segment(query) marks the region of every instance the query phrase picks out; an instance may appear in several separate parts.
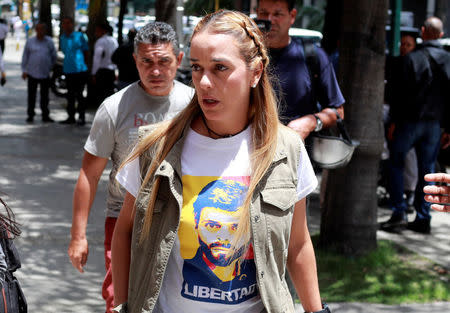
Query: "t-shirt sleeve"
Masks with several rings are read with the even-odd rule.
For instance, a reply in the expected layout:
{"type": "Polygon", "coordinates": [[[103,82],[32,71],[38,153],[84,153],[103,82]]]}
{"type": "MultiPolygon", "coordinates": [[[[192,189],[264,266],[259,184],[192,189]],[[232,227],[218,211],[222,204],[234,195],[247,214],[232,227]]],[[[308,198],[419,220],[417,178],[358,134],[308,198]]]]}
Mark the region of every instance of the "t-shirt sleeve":
{"type": "Polygon", "coordinates": [[[140,168],[139,157],[126,164],[117,174],[116,179],[120,185],[124,187],[128,192],[136,198],[138,194],[141,183],[140,180],[140,168]]]}
{"type": "Polygon", "coordinates": [[[304,198],[312,192],[317,186],[318,182],[308,155],[303,143],[301,143],[300,162],[299,162],[297,171],[298,177],[297,191],[298,201],[304,198]]]}
{"type": "Polygon", "coordinates": [[[337,81],[333,66],[326,53],[321,48],[317,48],[317,55],[319,60],[321,73],[320,74],[320,92],[317,93],[318,100],[322,107],[322,108],[329,107],[338,107],[342,105],[345,101],[337,81]]]}
{"type": "Polygon", "coordinates": [[[114,149],[115,141],[114,135],[115,133],[115,126],[111,117],[104,104],[102,104],[98,109],[95,115],[93,123],[91,128],[90,133],[84,148],[89,153],[99,157],[108,158],[110,157],[114,149]]]}

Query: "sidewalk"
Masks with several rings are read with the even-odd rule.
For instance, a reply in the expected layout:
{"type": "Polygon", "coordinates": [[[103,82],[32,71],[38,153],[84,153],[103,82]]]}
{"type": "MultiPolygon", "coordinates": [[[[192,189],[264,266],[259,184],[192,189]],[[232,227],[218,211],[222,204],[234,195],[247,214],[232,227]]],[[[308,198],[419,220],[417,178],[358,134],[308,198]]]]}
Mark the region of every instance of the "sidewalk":
{"type": "MultiPolygon", "coordinates": [[[[98,192],[92,208],[88,226],[88,235],[90,253],[85,273],[80,274],[72,266],[66,252],[70,237],[72,194],[81,164],[84,143],[87,137],[93,117],[93,112],[87,115],[87,124],[83,127],[40,123],[39,107],[34,124],[26,124],[26,84],[21,78],[20,61],[24,42],[20,43],[17,52],[14,38],[8,37],[6,41],[5,61],[7,76],[7,84],[0,89],[0,163],[2,167],[0,178],[0,192],[15,212],[18,220],[22,225],[23,234],[17,241],[23,264],[17,275],[22,285],[29,304],[29,312],[51,313],[58,312],[104,312],[104,305],[101,295],[101,286],[104,274],[103,255],[103,230],[107,175],[109,170],[105,171],[100,183],[98,192]]],[[[378,238],[394,240],[450,269],[450,214],[433,213],[432,234],[428,236],[420,235],[407,231],[400,236],[379,231],[378,238]]],[[[334,313],[423,312],[450,312],[450,302],[442,303],[393,306],[374,304],[348,303],[330,303],[334,313]]],[[[62,120],[67,117],[63,107],[64,99],[51,96],[50,109],[52,119],[62,120]]],[[[317,232],[321,223],[317,206],[310,209],[309,224],[312,233],[317,232]]],[[[389,211],[379,210],[379,219],[386,219],[389,215],[389,211]]],[[[303,312],[300,306],[297,312],[303,312]]]]}

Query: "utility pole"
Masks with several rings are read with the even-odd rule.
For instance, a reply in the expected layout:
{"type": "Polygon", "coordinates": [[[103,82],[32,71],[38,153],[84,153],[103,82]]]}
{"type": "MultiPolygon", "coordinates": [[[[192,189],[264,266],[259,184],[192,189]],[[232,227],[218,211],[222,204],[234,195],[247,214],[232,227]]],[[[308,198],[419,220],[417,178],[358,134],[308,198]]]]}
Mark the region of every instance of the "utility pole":
{"type": "Polygon", "coordinates": [[[391,41],[389,42],[389,46],[390,54],[393,56],[398,56],[399,54],[400,31],[401,12],[402,8],[402,0],[391,0],[391,41]]]}
{"type": "Polygon", "coordinates": [[[428,0],[427,3],[427,7],[426,16],[427,18],[435,15],[436,1],[434,0],[428,0]]]}

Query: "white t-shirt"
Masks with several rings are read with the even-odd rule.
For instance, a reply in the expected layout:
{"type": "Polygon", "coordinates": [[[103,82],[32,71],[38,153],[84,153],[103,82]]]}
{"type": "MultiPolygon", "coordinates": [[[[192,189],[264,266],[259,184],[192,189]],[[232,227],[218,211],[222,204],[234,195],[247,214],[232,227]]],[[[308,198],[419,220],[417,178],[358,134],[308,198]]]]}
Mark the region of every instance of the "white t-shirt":
{"type": "Polygon", "coordinates": [[[116,65],[111,61],[111,57],[114,52],[118,47],[118,41],[113,37],[105,34],[96,41],[94,48],[94,54],[92,67],[91,72],[94,76],[99,69],[103,68],[112,70],[116,70],[116,65]]]}
{"type": "MultiPolygon", "coordinates": [[[[256,280],[256,268],[253,257],[253,250],[251,244],[243,260],[238,258],[226,259],[226,253],[238,224],[240,208],[249,184],[250,171],[251,131],[249,128],[234,137],[215,140],[201,135],[189,128],[183,148],[181,160],[183,192],[183,204],[178,235],[171,253],[158,299],[154,312],[162,313],[189,312],[220,312],[245,313],[261,312],[264,307],[260,298],[256,280]]],[[[298,169],[299,182],[297,192],[299,201],[317,187],[317,180],[303,144],[298,169]]],[[[136,197],[140,186],[139,157],[125,166],[118,174],[116,178],[125,189],[136,197]]]]}
{"type": "Polygon", "coordinates": [[[193,89],[177,81],[174,81],[174,86],[168,96],[151,96],[136,82],[114,94],[103,102],[96,112],[89,136],[84,148],[89,153],[102,158],[111,158],[112,162],[112,169],[109,182],[107,201],[107,216],[112,217],[118,217],[122,204],[124,195],[114,182],[114,178],[121,163],[129,153],[136,142],[138,135],[138,128],[144,125],[156,123],[173,117],[186,107],[194,93],[193,89]]]}

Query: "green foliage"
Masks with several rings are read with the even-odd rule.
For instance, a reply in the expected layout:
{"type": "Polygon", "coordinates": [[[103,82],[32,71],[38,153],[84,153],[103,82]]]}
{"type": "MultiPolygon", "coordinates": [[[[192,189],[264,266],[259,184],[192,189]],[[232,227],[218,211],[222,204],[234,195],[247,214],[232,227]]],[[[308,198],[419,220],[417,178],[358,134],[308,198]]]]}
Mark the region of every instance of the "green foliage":
{"type": "MultiPolygon", "coordinates": [[[[215,11],[215,1],[211,0],[188,0],[185,4],[185,14],[187,15],[202,16],[215,11]]],[[[219,0],[219,9],[233,9],[235,8],[234,4],[234,0],[219,0]]]]}
{"type": "MultiPolygon", "coordinates": [[[[328,302],[365,302],[389,304],[412,303],[420,303],[436,301],[450,301],[450,275],[447,270],[412,252],[389,241],[378,241],[378,248],[367,255],[357,258],[350,258],[317,249],[316,250],[318,273],[322,299],[328,302]]],[[[313,241],[318,241],[316,236],[313,241]]]]}
{"type": "Polygon", "coordinates": [[[134,7],[136,12],[148,12],[150,9],[155,7],[155,1],[157,0],[132,0],[134,7]]]}
{"type": "Polygon", "coordinates": [[[303,0],[297,0],[297,6],[298,11],[295,23],[294,22],[294,27],[301,27],[302,25],[301,21],[305,18],[309,19],[308,23],[305,28],[313,30],[322,31],[323,25],[324,25],[325,11],[326,2],[321,2],[313,6],[303,5],[303,0]]]}

